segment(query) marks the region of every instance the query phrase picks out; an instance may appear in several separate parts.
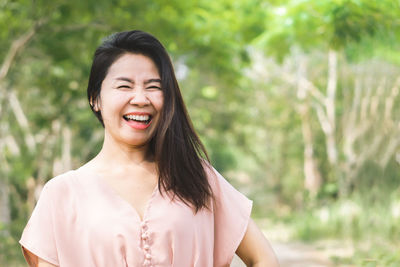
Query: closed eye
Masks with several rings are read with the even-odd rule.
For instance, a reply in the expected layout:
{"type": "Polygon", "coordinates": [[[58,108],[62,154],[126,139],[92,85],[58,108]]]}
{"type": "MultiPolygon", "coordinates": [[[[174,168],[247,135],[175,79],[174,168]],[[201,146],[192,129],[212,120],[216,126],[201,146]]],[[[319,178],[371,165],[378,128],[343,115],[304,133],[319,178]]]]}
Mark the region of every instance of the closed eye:
{"type": "Polygon", "coordinates": [[[161,90],[161,88],[157,86],[151,86],[146,88],[147,89],[152,89],[161,90]]]}
{"type": "Polygon", "coordinates": [[[130,89],[131,87],[127,85],[122,85],[117,87],[118,89],[125,88],[130,89]]]}

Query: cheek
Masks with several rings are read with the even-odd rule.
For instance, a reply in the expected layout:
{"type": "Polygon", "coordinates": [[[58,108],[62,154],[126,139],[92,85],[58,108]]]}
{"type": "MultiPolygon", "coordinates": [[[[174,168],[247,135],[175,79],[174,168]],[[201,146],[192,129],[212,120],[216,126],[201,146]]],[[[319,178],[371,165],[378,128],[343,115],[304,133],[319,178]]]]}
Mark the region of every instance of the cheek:
{"type": "Polygon", "coordinates": [[[162,99],[158,101],[156,105],[156,108],[158,112],[162,112],[161,111],[163,107],[163,100],[162,99]]]}
{"type": "Polygon", "coordinates": [[[164,98],[162,94],[161,95],[154,97],[153,96],[152,102],[155,109],[159,112],[161,111],[164,103],[164,98]]]}
{"type": "Polygon", "coordinates": [[[126,102],[126,97],[120,94],[109,94],[105,93],[101,95],[101,97],[100,106],[103,112],[108,112],[106,113],[112,112],[116,112],[121,109],[126,102]]]}

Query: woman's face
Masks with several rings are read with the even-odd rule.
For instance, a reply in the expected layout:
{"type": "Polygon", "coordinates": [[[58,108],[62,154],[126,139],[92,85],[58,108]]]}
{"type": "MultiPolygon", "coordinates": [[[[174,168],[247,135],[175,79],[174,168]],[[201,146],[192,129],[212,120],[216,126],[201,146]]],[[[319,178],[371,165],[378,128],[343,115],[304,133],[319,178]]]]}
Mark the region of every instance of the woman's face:
{"type": "Polygon", "coordinates": [[[101,113],[104,122],[106,138],[111,138],[118,143],[134,147],[146,145],[152,136],[159,122],[161,112],[163,105],[163,94],[159,72],[155,64],[149,57],[139,54],[134,54],[128,53],[123,55],[111,65],[105,78],[102,83],[99,101],[95,106],[101,113]]]}

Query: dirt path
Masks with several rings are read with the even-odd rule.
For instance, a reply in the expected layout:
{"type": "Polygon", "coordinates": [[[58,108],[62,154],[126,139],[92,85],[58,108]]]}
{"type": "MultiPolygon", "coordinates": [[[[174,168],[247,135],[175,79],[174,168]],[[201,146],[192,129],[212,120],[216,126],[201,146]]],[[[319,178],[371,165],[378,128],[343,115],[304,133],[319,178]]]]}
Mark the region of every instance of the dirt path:
{"type": "MultiPolygon", "coordinates": [[[[346,256],[352,252],[347,249],[344,249],[340,244],[332,243],[321,245],[308,245],[301,243],[286,243],[272,242],[272,246],[278,258],[281,267],[327,267],[334,266],[333,262],[329,258],[335,255],[338,256],[346,256]]],[[[245,267],[242,261],[237,257],[235,257],[230,267],[245,267]]]]}
{"type": "MultiPolygon", "coordinates": [[[[257,223],[264,226],[263,233],[269,240],[278,258],[281,267],[326,267],[337,266],[330,260],[334,257],[347,258],[354,256],[354,250],[351,243],[340,240],[324,240],[308,244],[300,242],[292,241],[291,237],[292,235],[290,229],[285,226],[286,225],[272,223],[267,220],[258,220],[257,223]]],[[[230,267],[245,267],[244,263],[236,255],[230,267]]],[[[348,265],[345,267],[353,267],[348,265]]]]}

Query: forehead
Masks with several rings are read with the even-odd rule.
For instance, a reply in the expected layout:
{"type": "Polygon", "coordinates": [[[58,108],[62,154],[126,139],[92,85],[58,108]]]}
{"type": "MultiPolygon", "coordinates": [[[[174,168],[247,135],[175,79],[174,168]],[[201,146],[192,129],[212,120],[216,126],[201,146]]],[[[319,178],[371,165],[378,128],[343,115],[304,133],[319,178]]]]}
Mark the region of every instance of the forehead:
{"type": "Polygon", "coordinates": [[[107,74],[107,78],[114,78],[121,75],[133,78],[138,77],[138,78],[142,77],[153,78],[159,78],[159,71],[156,65],[153,60],[149,57],[141,54],[126,53],[117,59],[110,67],[107,74]]]}

